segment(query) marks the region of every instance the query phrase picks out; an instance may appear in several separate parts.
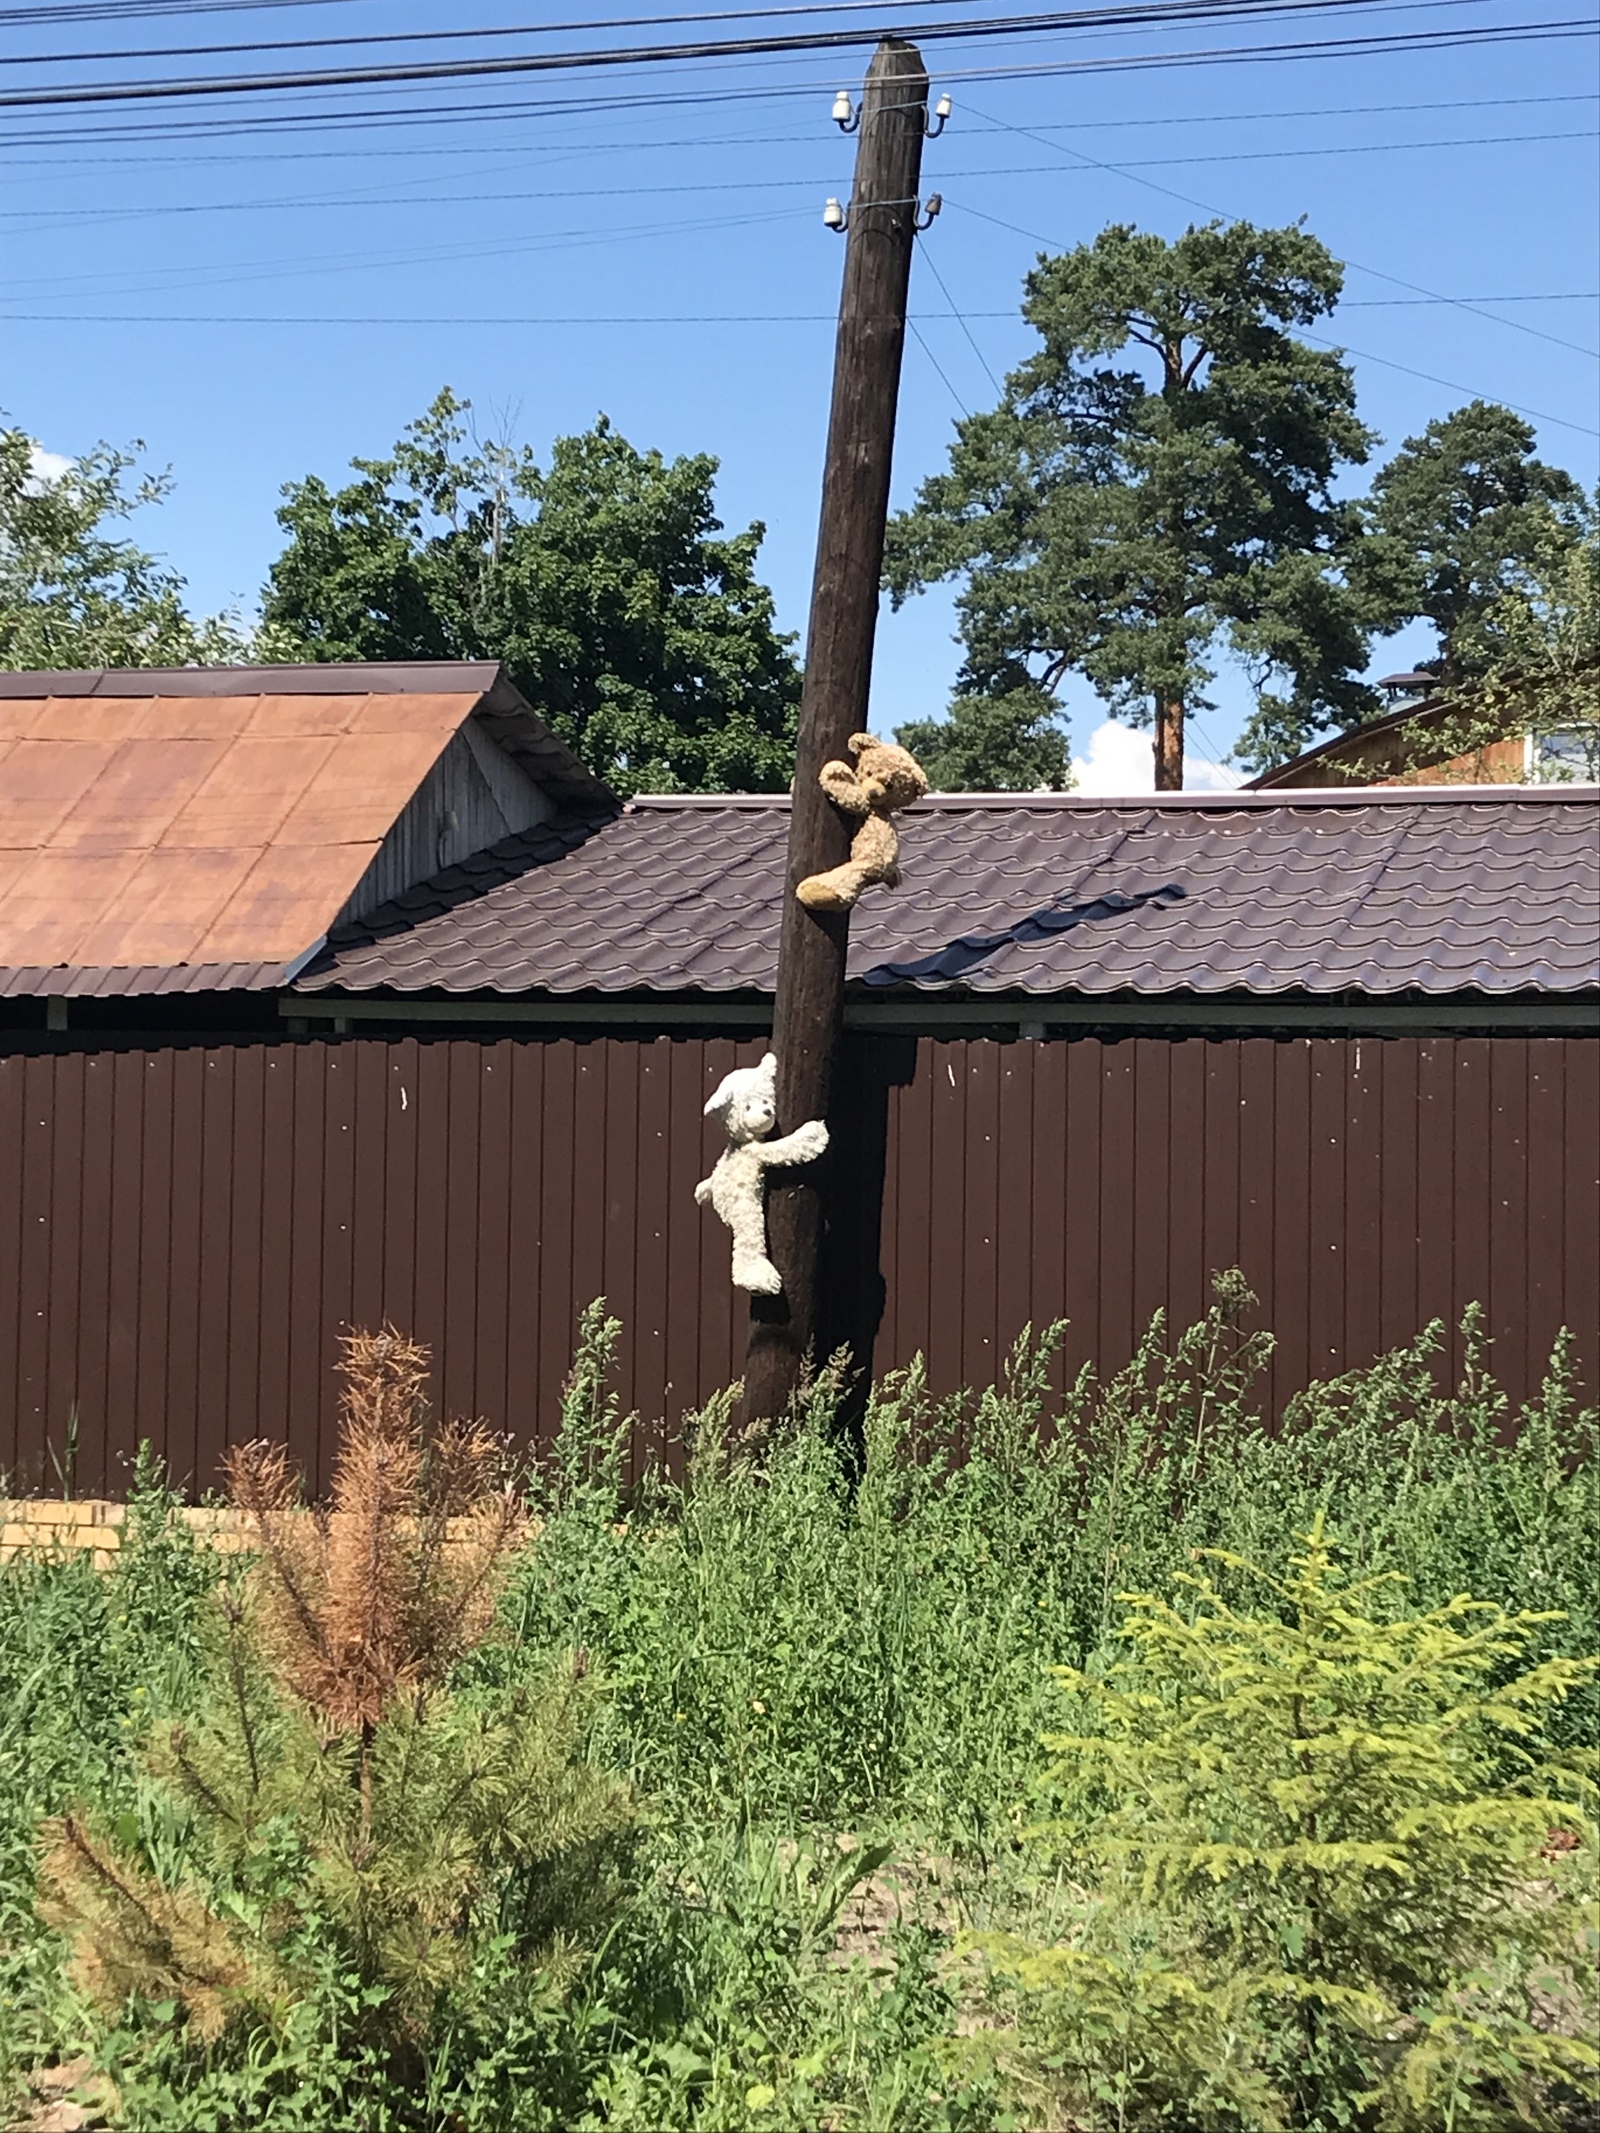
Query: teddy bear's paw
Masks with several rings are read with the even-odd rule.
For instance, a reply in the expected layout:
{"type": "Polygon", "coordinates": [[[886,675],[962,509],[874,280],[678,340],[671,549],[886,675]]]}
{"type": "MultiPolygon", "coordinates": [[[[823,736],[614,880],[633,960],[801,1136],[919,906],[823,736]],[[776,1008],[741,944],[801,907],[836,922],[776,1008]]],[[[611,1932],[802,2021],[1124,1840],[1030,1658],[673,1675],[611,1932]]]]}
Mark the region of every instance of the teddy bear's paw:
{"type": "Polygon", "coordinates": [[[776,1267],[766,1258],[760,1256],[735,1260],[732,1271],[733,1285],[754,1294],[778,1296],[782,1291],[781,1278],[776,1267]]]}

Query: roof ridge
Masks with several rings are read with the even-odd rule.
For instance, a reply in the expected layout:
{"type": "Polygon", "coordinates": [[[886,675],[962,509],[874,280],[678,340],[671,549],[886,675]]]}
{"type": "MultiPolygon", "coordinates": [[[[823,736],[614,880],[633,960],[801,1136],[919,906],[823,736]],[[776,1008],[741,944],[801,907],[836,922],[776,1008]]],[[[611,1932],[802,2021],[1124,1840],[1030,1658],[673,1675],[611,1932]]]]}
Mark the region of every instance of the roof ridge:
{"type": "Polygon", "coordinates": [[[114,697],[315,694],[333,696],[349,694],[487,694],[503,670],[499,661],[292,662],[258,666],[56,670],[22,670],[0,673],[0,698],[110,696],[114,697]]]}
{"type": "MultiPolygon", "coordinates": [[[[902,812],[907,814],[976,811],[1101,812],[1133,810],[1282,812],[1303,808],[1529,804],[1594,804],[1600,800],[1600,786],[1563,783],[1550,785],[1356,786],[1109,795],[1068,792],[1012,792],[930,793],[902,812]]],[[[636,794],[624,804],[624,813],[787,809],[791,794],[785,793],[684,793],[636,794]]]]}

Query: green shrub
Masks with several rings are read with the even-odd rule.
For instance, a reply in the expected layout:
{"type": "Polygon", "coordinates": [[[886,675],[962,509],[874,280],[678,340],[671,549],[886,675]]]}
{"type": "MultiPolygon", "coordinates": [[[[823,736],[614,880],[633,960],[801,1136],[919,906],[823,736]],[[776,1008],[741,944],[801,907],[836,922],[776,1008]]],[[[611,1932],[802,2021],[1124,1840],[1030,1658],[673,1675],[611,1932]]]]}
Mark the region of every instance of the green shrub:
{"type": "Polygon", "coordinates": [[[1418,1615],[1392,1608],[1393,1575],[1347,1578],[1318,1518],[1282,1579],[1230,1555],[1219,1566],[1257,1589],[1266,1606],[1244,1613],[1205,1575],[1184,1576],[1188,1605],[1125,1594],[1124,1655],[1101,1672],[1058,1668],[1083,1729],[1050,1736],[1052,1809],[1035,1834],[1085,1895],[1073,1930],[1056,1943],[992,1942],[997,1976],[1015,1988],[1023,2042],[1013,2062],[1090,2124],[1342,2128],[1554,2125],[1577,2095],[1600,2103],[1593,2033],[1593,1757],[1551,1757],[1542,1742],[1550,1712],[1594,1673],[1594,1663],[1557,1658],[1518,1668],[1541,1619],[1460,1596],[1418,1615]]]}

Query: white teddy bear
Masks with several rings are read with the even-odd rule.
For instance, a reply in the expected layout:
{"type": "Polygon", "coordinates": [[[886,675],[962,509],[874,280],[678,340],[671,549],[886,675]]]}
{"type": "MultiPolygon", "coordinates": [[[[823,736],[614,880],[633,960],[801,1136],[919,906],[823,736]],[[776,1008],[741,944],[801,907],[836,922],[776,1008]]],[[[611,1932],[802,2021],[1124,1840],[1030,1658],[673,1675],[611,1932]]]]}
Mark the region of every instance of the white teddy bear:
{"type": "Polygon", "coordinates": [[[770,1167],[789,1167],[821,1156],[828,1144],[828,1129],[823,1121],[809,1121],[775,1142],[766,1140],[776,1121],[776,1056],[769,1052],[756,1067],[738,1069],[726,1076],[704,1107],[704,1115],[718,1117],[730,1143],[718,1160],[710,1177],[695,1186],[695,1200],[702,1206],[708,1202],[733,1233],[732,1283],[755,1294],[781,1294],[781,1275],[767,1256],[763,1172],[770,1167]]]}

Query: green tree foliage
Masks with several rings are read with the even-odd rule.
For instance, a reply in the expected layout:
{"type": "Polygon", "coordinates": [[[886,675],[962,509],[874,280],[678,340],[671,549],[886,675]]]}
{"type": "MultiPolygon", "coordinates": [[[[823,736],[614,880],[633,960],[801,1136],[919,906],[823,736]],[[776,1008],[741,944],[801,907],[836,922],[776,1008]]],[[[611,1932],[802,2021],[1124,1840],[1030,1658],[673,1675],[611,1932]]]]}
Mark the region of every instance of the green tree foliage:
{"type": "Polygon", "coordinates": [[[1218,650],[1233,652],[1253,675],[1259,707],[1246,750],[1264,760],[1297,751],[1311,731],[1370,710],[1373,698],[1353,677],[1365,662],[1368,629],[1394,620],[1384,544],[1365,537],[1358,507],[1331,494],[1339,469],[1366,461],[1373,437],[1356,418],[1353,376],[1339,354],[1297,340],[1290,329],[1325,316],[1338,301],[1342,269],[1316,239],[1298,227],[1262,231],[1243,224],[1192,228],[1174,242],[1118,224],[1069,254],[1042,258],[1027,280],[1023,310],[1043,346],[1008,379],[1000,407],[959,423],[948,470],[924,482],[914,509],[892,522],[885,573],[896,601],[937,580],[961,576],[962,696],[1005,700],[1028,688],[1051,697],[1068,672],[1082,672],[1114,713],[1156,727],[1157,785],[1181,785],[1184,712],[1205,707],[1218,650]]]}
{"type": "Polygon", "coordinates": [[[1042,689],[1027,683],[1002,695],[957,694],[944,718],[911,722],[899,728],[895,738],[915,755],[928,776],[931,790],[947,792],[1068,790],[1073,782],[1069,742],[1053,699],[1042,689]]]}
{"type": "Polygon", "coordinates": [[[385,459],[352,461],[356,479],[336,492],[314,475],[288,486],[279,517],[290,543],[271,569],[263,613],[312,659],[496,658],[581,759],[620,790],[782,790],[791,774],[799,679],[790,639],[775,631],[771,595],[753,574],[763,526],[724,538],[712,504],[716,460],[637,451],[601,417],[587,434],[556,439],[548,469],[506,443],[469,444],[469,404],[445,389],[385,459]]]}
{"type": "Polygon", "coordinates": [[[170,475],[137,471],[141,444],[122,450],[103,443],[56,472],[47,467],[26,430],[0,428],[0,666],[10,670],[172,666],[239,659],[249,653],[245,635],[230,618],[192,619],[183,607],[184,580],[161,560],[115,530],[118,521],[170,494],[170,475]]]}
{"type": "Polygon", "coordinates": [[[1373,481],[1373,522],[1387,535],[1408,579],[1407,606],[1430,620],[1438,633],[1437,671],[1448,686],[1479,676],[1503,663],[1504,605],[1550,574],[1560,549],[1581,538],[1584,494],[1572,476],[1535,458],[1533,426],[1504,406],[1475,400],[1409,438],[1373,481]]]}
{"type": "Polygon", "coordinates": [[[1073,2123],[1305,2128],[1555,2128],[1581,2099],[1600,2100],[1600,2056],[1592,2042],[1593,1755],[1551,1760],[1541,1742],[1547,1714],[1595,1672],[1595,1661],[1520,1662],[1547,1618],[1460,1596],[1419,1615],[1395,1607],[1390,1573],[1351,1580],[1341,1569],[1319,1514],[1281,1578],[1219,1550],[1212,1559],[1256,1585],[1257,1611],[1230,1602],[1207,1575],[1181,1577],[1182,1603],[1127,1593],[1123,1656],[1102,1673],[1059,1669],[1084,1725],[1052,1737],[1054,1808],[1041,1832],[1074,1882],[1093,1891],[1074,1932],[1052,1945],[997,1943],[998,1970],[1021,1996],[1024,2072],[1062,2091],[1073,2123]],[[1589,2002],[1586,2019],[1555,2035],[1548,2009],[1564,1998],[1589,2002]]]}
{"type": "Polygon", "coordinates": [[[1506,737],[1532,737],[1531,775],[1542,783],[1600,780],[1600,500],[1580,496],[1534,514],[1519,530],[1524,552],[1506,563],[1497,589],[1472,611],[1464,611],[1455,629],[1453,659],[1464,678],[1441,689],[1449,709],[1419,729],[1411,751],[1412,766],[1422,770],[1457,757],[1475,763],[1479,751],[1506,737]]]}

